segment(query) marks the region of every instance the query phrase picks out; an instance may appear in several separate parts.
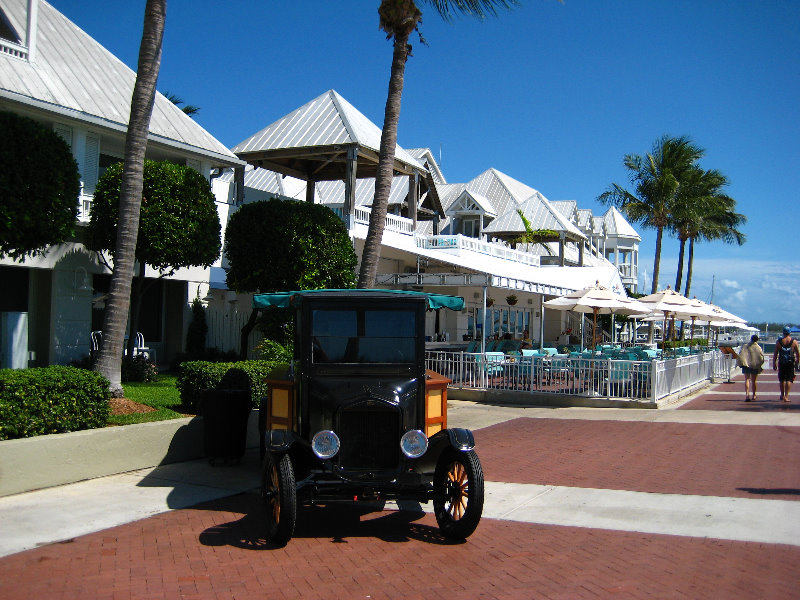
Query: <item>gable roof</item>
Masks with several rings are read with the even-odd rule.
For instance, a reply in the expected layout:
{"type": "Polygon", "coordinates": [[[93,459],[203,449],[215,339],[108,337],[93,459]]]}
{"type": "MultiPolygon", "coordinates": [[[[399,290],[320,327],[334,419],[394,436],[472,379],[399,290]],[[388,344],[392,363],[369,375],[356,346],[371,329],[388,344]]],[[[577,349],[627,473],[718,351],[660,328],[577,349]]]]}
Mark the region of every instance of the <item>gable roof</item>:
{"type": "Polygon", "coordinates": [[[525,231],[525,225],[516,210],[520,210],[530,222],[533,229],[546,229],[564,233],[568,239],[577,240],[586,239],[585,235],[562,214],[539,192],[536,192],[520,205],[506,212],[483,229],[486,234],[517,234],[525,231]]]}
{"type": "Polygon", "coordinates": [[[617,208],[612,206],[608,210],[603,217],[603,223],[605,224],[607,235],[611,236],[631,238],[641,242],[641,239],[639,235],[628,222],[617,208]]]}
{"type": "MultiPolygon", "coordinates": [[[[127,131],[130,109],[130,102],[136,75],[131,69],[44,0],[39,0],[34,62],[0,52],[0,97],[95,126],[122,132],[127,131]]],[[[237,165],[241,162],[220,142],[161,94],[157,92],[150,125],[150,140],[208,157],[215,165],[237,165]]],[[[3,10],[13,28],[20,33],[27,30],[28,0],[3,0],[3,10]]]]}
{"type": "MultiPolygon", "coordinates": [[[[343,167],[348,147],[356,147],[358,151],[358,178],[375,176],[380,145],[381,129],[372,122],[334,90],[329,90],[247,138],[232,149],[238,156],[253,164],[308,180],[329,181],[343,179],[343,167]]],[[[410,154],[397,145],[395,151],[395,171],[409,174],[414,170],[424,172],[425,168],[410,154]]]]}

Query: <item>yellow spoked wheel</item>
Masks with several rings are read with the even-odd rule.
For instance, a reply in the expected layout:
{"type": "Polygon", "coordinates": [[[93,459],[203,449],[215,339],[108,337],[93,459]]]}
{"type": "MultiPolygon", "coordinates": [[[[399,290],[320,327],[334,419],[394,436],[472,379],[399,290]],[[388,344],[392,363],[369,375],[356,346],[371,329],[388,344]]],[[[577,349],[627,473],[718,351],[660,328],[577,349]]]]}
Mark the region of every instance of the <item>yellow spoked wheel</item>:
{"type": "Polygon", "coordinates": [[[285,545],[291,538],[295,528],[297,513],[296,488],[293,470],[290,458],[287,454],[277,455],[267,452],[264,458],[261,481],[261,498],[267,532],[266,538],[277,545],[285,545]]]}
{"type": "Polygon", "coordinates": [[[434,511],[441,533],[449,538],[464,539],[473,533],[481,518],[484,498],[484,479],[481,465],[475,451],[459,451],[453,448],[447,448],[438,460],[434,478],[434,511]]]}

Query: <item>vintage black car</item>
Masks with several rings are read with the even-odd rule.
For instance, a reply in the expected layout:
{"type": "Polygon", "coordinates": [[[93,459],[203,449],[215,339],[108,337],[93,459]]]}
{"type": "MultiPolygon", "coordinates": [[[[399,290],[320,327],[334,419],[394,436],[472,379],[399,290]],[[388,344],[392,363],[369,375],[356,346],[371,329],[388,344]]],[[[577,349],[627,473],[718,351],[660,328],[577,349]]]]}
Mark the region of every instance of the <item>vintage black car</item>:
{"type": "Polygon", "coordinates": [[[425,311],[446,308],[461,310],[464,299],[452,296],[387,290],[318,290],[255,295],[254,308],[281,307],[295,309],[295,361],[269,381],[269,392],[260,412],[263,460],[261,490],[270,541],[284,545],[294,534],[298,505],[395,500],[431,501],[441,533],[448,538],[466,539],[476,529],[482,513],[484,489],[483,474],[470,430],[446,427],[446,394],[448,379],[425,369],[425,311]]]}

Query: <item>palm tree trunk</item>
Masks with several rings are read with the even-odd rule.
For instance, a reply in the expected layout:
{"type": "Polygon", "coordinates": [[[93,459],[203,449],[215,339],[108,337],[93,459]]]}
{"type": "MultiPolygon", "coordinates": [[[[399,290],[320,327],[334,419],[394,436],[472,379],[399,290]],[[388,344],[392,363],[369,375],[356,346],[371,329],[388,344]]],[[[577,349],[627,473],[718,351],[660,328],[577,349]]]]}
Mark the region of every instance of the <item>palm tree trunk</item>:
{"type": "Polygon", "coordinates": [[[651,294],[658,291],[658,284],[660,268],[660,257],[662,245],[663,227],[658,227],[656,240],[654,261],[653,278],[651,288],[651,294]]]}
{"type": "Polygon", "coordinates": [[[680,291],[682,280],[683,269],[686,240],[684,239],[680,239],[680,245],[676,278],[676,282],[674,290],[680,294],[680,291]]]}
{"type": "Polygon", "coordinates": [[[120,397],[124,393],[121,383],[121,365],[124,337],[129,309],[143,185],[143,165],[160,64],[166,13],[166,0],[147,0],[139,55],[137,76],[132,96],[129,122],[125,145],[120,199],[118,232],[110,287],[103,325],[103,343],[94,369],[109,379],[112,396],[120,397]]]}
{"type": "Polygon", "coordinates": [[[367,235],[362,254],[358,285],[360,289],[374,288],[390,192],[393,176],[393,171],[397,133],[404,79],[405,66],[408,56],[408,39],[413,28],[395,32],[393,58],[380,145],[379,161],[375,185],[375,192],[367,235]]]}
{"type": "Polygon", "coordinates": [[[692,237],[689,241],[689,249],[687,263],[687,271],[686,284],[684,294],[688,299],[689,293],[691,283],[693,266],[693,252],[694,238],[692,237]]]}

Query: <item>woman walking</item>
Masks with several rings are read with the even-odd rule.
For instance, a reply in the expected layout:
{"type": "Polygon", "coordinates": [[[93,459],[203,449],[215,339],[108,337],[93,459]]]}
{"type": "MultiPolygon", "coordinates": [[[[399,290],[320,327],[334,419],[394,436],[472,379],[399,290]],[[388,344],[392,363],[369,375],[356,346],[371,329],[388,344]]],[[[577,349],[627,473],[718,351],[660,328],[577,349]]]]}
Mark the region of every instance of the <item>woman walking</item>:
{"type": "Polygon", "coordinates": [[[757,385],[757,375],[761,373],[764,360],[764,355],[762,349],[758,343],[759,337],[755,334],[751,336],[751,341],[740,348],[737,361],[738,366],[740,366],[745,378],[745,402],[756,401],[757,385]],[[752,397],[750,392],[752,386],[752,397]]]}

